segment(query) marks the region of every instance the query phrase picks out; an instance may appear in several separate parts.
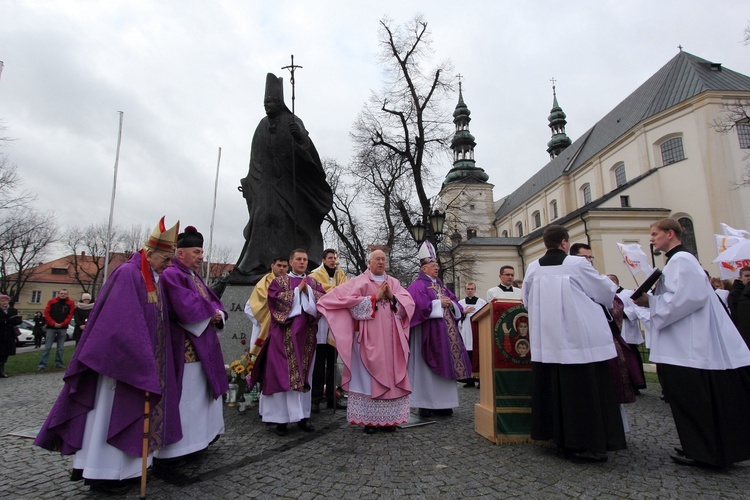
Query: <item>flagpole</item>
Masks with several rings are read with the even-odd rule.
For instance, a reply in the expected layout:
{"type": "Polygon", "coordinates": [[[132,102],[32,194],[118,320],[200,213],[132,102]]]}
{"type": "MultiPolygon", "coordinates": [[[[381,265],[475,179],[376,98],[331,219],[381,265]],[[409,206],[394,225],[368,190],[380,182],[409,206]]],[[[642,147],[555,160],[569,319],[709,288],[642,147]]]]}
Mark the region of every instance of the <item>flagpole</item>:
{"type": "Polygon", "coordinates": [[[106,282],[108,275],[108,270],[110,259],[110,253],[112,234],[113,218],[116,190],[120,151],[124,111],[118,111],[119,115],[119,126],[116,153],[116,157],[114,167],[114,174],[108,224],[106,246],[106,251],[102,287],[106,282]]]}
{"type": "Polygon", "coordinates": [[[207,265],[204,277],[204,281],[209,282],[210,274],[210,266],[213,249],[212,244],[217,198],[220,162],[221,158],[221,146],[218,149],[218,156],[217,160],[215,181],[213,203],[210,227],[209,233],[208,252],[206,260],[207,265]]]}

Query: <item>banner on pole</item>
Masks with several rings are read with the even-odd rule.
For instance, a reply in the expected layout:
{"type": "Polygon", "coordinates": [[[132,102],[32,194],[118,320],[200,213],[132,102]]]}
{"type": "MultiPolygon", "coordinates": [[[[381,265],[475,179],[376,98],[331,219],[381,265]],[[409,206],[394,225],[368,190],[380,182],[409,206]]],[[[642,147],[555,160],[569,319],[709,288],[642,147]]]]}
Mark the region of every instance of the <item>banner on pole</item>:
{"type": "Polygon", "coordinates": [[[646,254],[644,252],[638,243],[625,244],[617,243],[618,248],[623,258],[631,273],[634,277],[643,272],[644,277],[648,277],[652,273],[653,269],[646,254]]]}

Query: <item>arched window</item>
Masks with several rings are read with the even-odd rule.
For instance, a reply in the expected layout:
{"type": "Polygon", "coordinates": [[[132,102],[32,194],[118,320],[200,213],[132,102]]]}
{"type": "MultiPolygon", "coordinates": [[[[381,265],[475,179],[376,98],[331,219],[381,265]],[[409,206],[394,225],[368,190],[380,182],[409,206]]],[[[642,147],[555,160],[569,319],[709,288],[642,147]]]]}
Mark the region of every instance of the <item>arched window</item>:
{"type": "Polygon", "coordinates": [[[550,220],[554,220],[558,218],[558,210],[557,201],[553,199],[551,203],[550,201],[550,207],[549,211],[550,215],[550,220]]]}
{"type": "Polygon", "coordinates": [[[518,237],[520,237],[524,236],[523,231],[523,225],[520,221],[516,223],[516,230],[518,237]]]}
{"type": "Polygon", "coordinates": [[[507,238],[508,236],[508,232],[507,230],[503,230],[502,233],[502,237],[507,238]]]}
{"type": "Polygon", "coordinates": [[[541,225],[541,216],[539,211],[536,211],[532,213],[532,217],[534,226],[534,228],[539,228],[541,225]]]}
{"type": "Polygon", "coordinates": [[[740,148],[743,149],[750,149],[750,124],[746,123],[737,123],[736,128],[738,136],[740,148]]]}
{"type": "Polygon", "coordinates": [[[679,222],[682,228],[682,233],[681,242],[684,247],[697,258],[698,256],[697,246],[695,236],[694,228],[692,220],[686,217],[678,218],[678,222],[679,222]]]}
{"type": "Polygon", "coordinates": [[[587,183],[582,186],[581,190],[583,197],[583,204],[585,205],[591,202],[592,201],[590,184],[587,183]]]}
{"type": "Polygon", "coordinates": [[[627,183],[626,172],[624,163],[620,163],[620,164],[616,166],[614,170],[616,186],[620,187],[627,183]]]}
{"type": "Polygon", "coordinates": [[[660,147],[662,158],[662,165],[668,165],[685,159],[682,140],[682,137],[676,137],[663,142],[660,147]]]}

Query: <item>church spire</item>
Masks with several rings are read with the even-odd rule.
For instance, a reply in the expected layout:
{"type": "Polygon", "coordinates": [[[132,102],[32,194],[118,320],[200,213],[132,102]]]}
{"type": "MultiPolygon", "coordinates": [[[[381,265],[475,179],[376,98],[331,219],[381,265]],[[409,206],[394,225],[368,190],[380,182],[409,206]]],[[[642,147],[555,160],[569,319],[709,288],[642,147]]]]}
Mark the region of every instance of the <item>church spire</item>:
{"type": "Polygon", "coordinates": [[[552,160],[558,155],[571,144],[571,141],[565,132],[566,119],[566,115],[558,103],[556,95],[556,90],[555,81],[553,77],[552,81],[553,97],[553,106],[548,117],[549,125],[552,132],[552,138],[547,144],[547,150],[552,160]]]}
{"type": "Polygon", "coordinates": [[[467,183],[486,183],[489,177],[483,170],[475,165],[474,154],[474,148],[476,144],[474,136],[469,132],[470,111],[464,102],[462,92],[462,88],[461,75],[458,75],[459,79],[459,90],[458,103],[453,113],[455,128],[455,133],[451,145],[453,152],[454,159],[453,166],[445,177],[444,184],[460,182],[467,183]]]}

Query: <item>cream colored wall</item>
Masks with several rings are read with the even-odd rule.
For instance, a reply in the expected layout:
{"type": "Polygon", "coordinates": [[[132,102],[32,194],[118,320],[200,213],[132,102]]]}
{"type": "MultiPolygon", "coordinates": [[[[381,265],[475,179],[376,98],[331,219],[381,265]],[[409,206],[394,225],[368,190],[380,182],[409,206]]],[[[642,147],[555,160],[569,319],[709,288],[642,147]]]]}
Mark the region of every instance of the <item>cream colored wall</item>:
{"type": "Polygon", "coordinates": [[[446,210],[446,221],[445,230],[449,235],[457,230],[466,240],[468,228],[473,228],[477,230],[477,236],[484,237],[495,237],[494,227],[491,222],[494,218],[493,184],[473,184],[453,183],[444,186],[439,195],[440,199],[446,210]],[[474,205],[474,209],[470,209],[471,205],[474,205]]]}
{"type": "Polygon", "coordinates": [[[43,311],[47,303],[52,297],[53,292],[56,292],[63,288],[68,289],[70,298],[75,302],[78,302],[83,291],[79,285],[67,284],[27,282],[21,293],[18,301],[15,306],[19,313],[25,319],[33,317],[36,311],[43,311]],[[31,299],[32,291],[42,291],[40,303],[31,303],[31,299]]]}
{"type": "Polygon", "coordinates": [[[516,279],[523,276],[521,260],[515,247],[463,246],[456,249],[456,259],[461,258],[462,255],[471,255],[474,261],[470,277],[467,273],[458,277],[457,281],[460,287],[456,294],[460,299],[465,296],[464,287],[467,281],[474,281],[477,285],[477,295],[485,299],[487,290],[497,285],[499,281],[498,276],[500,267],[504,265],[512,265],[516,271],[516,279]]]}

